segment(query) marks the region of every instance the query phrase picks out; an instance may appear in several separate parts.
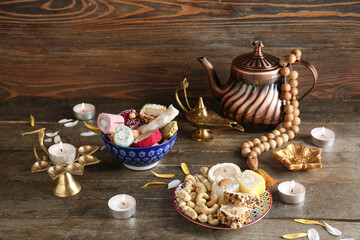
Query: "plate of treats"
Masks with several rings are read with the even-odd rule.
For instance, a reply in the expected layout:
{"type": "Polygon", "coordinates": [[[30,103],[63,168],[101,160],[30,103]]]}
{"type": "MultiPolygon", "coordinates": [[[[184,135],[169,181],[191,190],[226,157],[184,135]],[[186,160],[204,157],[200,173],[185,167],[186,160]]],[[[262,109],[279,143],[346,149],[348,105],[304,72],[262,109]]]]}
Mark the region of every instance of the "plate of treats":
{"type": "Polygon", "coordinates": [[[192,222],[208,228],[217,229],[236,229],[251,225],[262,219],[270,210],[272,203],[272,196],[269,190],[265,185],[264,179],[254,171],[248,170],[242,172],[238,166],[232,163],[224,163],[215,165],[210,168],[204,167],[200,169],[201,173],[186,176],[184,181],[179,184],[176,188],[173,195],[173,200],[175,207],[180,214],[192,222]]]}

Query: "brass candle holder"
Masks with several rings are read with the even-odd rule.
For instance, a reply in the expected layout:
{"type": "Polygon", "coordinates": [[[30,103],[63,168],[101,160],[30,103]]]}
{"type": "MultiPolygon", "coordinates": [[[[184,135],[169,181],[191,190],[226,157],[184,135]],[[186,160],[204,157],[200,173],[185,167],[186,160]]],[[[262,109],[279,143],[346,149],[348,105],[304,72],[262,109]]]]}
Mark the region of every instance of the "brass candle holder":
{"type": "Polygon", "coordinates": [[[243,132],[244,128],[236,122],[232,120],[223,117],[213,111],[207,109],[203,102],[202,96],[201,98],[200,96],[198,104],[195,108],[191,108],[187,97],[187,93],[186,89],[188,88],[189,84],[186,78],[185,78],[175,92],[175,96],[177,101],[179,105],[185,113],[185,117],[191,124],[197,128],[197,129],[192,132],[190,136],[193,140],[203,142],[209,142],[214,141],[212,130],[231,129],[235,129],[243,132]],[[179,98],[179,91],[183,90],[184,97],[189,110],[184,107],[179,98]]]}
{"type": "Polygon", "coordinates": [[[75,195],[80,192],[81,188],[81,184],[74,179],[73,175],[83,175],[84,171],[84,166],[96,164],[101,160],[91,155],[96,152],[99,148],[98,146],[86,145],[79,147],[77,150],[76,158],[72,161],[63,165],[54,164],[49,160],[49,156],[48,149],[44,145],[45,128],[42,129],[40,129],[38,136],[38,142],[33,143],[33,150],[36,160],[36,161],[32,166],[31,171],[32,173],[37,172],[47,171],[50,177],[55,181],[52,187],[52,191],[55,196],[62,197],[67,197],[75,195]],[[45,152],[46,155],[39,157],[37,150],[38,147],[45,152]]]}

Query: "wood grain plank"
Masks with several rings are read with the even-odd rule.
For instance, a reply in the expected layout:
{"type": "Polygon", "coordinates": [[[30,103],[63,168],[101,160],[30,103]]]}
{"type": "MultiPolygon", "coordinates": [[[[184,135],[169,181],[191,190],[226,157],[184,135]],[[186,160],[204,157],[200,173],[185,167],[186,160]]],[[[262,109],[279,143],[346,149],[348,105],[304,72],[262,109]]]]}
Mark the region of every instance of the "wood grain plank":
{"type": "MultiPolygon", "coordinates": [[[[360,96],[359,69],[355,60],[359,58],[359,15],[360,4],[356,1],[314,1],[306,3],[300,1],[290,4],[284,1],[250,1],[246,2],[228,1],[153,1],[97,1],[78,0],[54,1],[3,1],[0,6],[0,99],[7,99],[21,97],[92,98],[134,99],[147,100],[154,98],[153,92],[165,96],[170,96],[183,78],[188,77],[191,81],[195,95],[211,96],[205,73],[196,58],[205,55],[213,62],[223,82],[229,77],[229,68],[232,60],[236,55],[252,51],[251,40],[262,39],[267,43],[266,52],[279,56],[287,54],[294,48],[303,49],[303,58],[313,63],[318,68],[320,79],[317,87],[308,98],[317,99],[358,99],[360,96]]],[[[301,88],[309,88],[311,80],[309,73],[304,70],[300,70],[301,88]]]]}

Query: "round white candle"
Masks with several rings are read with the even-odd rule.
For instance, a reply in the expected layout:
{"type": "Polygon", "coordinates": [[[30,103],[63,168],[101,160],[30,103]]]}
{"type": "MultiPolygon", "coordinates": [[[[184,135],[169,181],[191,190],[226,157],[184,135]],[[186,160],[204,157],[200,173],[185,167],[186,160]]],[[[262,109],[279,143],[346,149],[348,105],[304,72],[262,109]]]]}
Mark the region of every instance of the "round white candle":
{"type": "Polygon", "coordinates": [[[136,202],[135,198],[129,195],[125,194],[120,194],[112,197],[108,202],[108,208],[109,206],[111,216],[117,219],[126,219],[131,217],[135,214],[136,210],[136,202]]]}
{"type": "Polygon", "coordinates": [[[320,127],[312,129],[311,134],[312,138],[312,142],[315,146],[322,147],[330,147],[334,145],[335,139],[335,133],[331,130],[324,127],[320,127]]]}
{"type": "Polygon", "coordinates": [[[278,185],[278,191],[280,200],[285,203],[292,204],[298,204],[304,201],[305,197],[306,190],[305,186],[299,183],[292,181],[287,181],[278,185]]]}
{"type": "Polygon", "coordinates": [[[80,120],[89,120],[94,118],[95,116],[95,106],[91,104],[87,103],[80,103],[82,104],[78,104],[73,107],[73,111],[76,118],[80,120]]]}
{"type": "Polygon", "coordinates": [[[72,161],[76,158],[76,149],[73,145],[66,143],[64,143],[60,142],[59,144],[55,144],[49,147],[51,148],[48,149],[49,157],[50,161],[55,164],[62,165],[66,164],[72,161]]]}

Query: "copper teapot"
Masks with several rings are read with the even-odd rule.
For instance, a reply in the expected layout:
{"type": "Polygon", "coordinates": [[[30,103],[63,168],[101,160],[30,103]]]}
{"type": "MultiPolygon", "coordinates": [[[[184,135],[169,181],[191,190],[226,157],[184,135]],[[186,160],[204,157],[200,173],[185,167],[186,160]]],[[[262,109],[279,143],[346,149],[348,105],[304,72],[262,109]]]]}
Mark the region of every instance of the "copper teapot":
{"type": "MultiPolygon", "coordinates": [[[[218,79],[217,75],[213,66],[205,57],[198,58],[198,60],[203,66],[207,72],[211,89],[213,94],[220,102],[221,113],[224,117],[235,120],[236,122],[244,127],[246,131],[257,132],[273,129],[283,120],[283,102],[281,98],[281,91],[282,77],[280,74],[281,67],[277,57],[263,52],[264,43],[261,41],[256,41],[252,44],[256,47],[253,52],[237,56],[232,62],[230,77],[226,84],[222,85],[218,79]]],[[[311,88],[302,96],[298,100],[302,99],[315,87],[318,76],[317,71],[313,65],[303,60],[297,60],[296,62],[304,65],[312,72],[314,80],[311,88]]]]}

